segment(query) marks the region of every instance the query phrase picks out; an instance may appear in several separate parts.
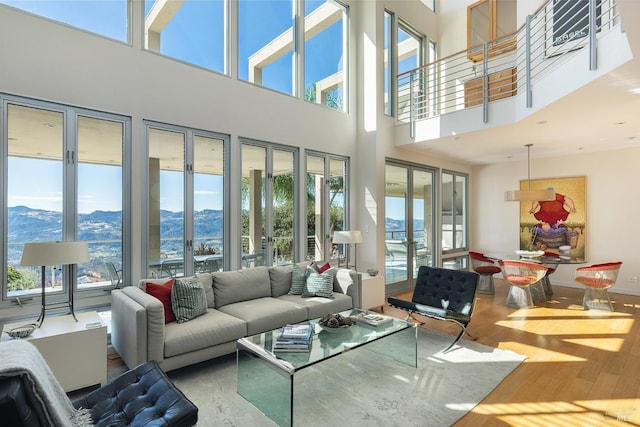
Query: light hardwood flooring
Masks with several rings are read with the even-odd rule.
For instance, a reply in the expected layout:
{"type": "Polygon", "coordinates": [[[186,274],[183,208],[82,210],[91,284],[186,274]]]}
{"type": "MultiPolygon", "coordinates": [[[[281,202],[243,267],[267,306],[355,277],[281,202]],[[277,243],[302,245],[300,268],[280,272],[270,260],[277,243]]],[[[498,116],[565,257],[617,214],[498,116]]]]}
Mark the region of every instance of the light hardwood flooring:
{"type": "MultiPolygon", "coordinates": [[[[537,303],[537,308],[516,310],[505,306],[508,284],[495,276],[496,295],[478,295],[469,331],[478,338],[477,342],[493,347],[510,350],[528,356],[527,360],[512,373],[474,409],[457,423],[457,427],[499,426],[532,427],[561,427],[574,426],[587,427],[640,425],[640,297],[611,293],[615,312],[585,311],[581,306],[583,289],[554,286],[554,293],[546,303],[537,303]]],[[[457,326],[444,322],[426,319],[425,327],[453,334],[458,332],[457,326]]],[[[109,379],[126,369],[116,353],[110,356],[108,363],[109,379]]],[[[387,306],[383,309],[386,314],[404,318],[406,313],[387,306]]],[[[395,296],[411,300],[411,292],[395,296]]]]}
{"type": "MultiPolygon", "coordinates": [[[[526,427],[605,426],[640,425],[640,319],[640,297],[610,293],[616,311],[612,313],[594,310],[586,311],[581,306],[584,290],[554,285],[554,293],[546,303],[538,303],[534,309],[514,309],[505,306],[508,284],[495,276],[496,295],[478,295],[469,331],[478,338],[477,342],[490,346],[510,350],[528,356],[527,360],[512,373],[472,411],[459,421],[455,426],[509,426],[526,427]]],[[[429,319],[424,326],[453,334],[459,330],[456,325],[429,319]]],[[[384,310],[387,314],[402,316],[402,312],[386,306],[384,310]]],[[[395,295],[410,300],[411,293],[395,295]]]]}

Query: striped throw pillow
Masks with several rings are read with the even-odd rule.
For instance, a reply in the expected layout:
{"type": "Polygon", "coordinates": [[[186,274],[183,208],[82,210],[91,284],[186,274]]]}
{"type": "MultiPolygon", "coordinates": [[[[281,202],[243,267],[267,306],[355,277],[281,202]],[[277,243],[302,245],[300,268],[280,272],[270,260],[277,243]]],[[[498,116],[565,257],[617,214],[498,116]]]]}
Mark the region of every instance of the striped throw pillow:
{"type": "Polygon", "coordinates": [[[334,268],[330,268],[322,273],[318,273],[315,269],[308,267],[307,271],[308,275],[302,294],[304,298],[316,296],[328,298],[333,298],[333,284],[336,271],[334,268]]]}
{"type": "Polygon", "coordinates": [[[173,312],[178,323],[184,323],[207,312],[207,302],[205,290],[198,278],[194,276],[184,278],[180,278],[176,279],[171,291],[171,299],[173,312]]]}

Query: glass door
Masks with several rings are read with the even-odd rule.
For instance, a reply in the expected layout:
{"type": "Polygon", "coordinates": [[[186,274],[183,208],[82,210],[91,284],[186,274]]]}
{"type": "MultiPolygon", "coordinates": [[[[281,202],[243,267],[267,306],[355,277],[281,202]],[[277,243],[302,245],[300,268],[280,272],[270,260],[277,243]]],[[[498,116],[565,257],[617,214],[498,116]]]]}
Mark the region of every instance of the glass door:
{"type": "Polygon", "coordinates": [[[166,124],[148,123],[147,128],[148,152],[148,186],[147,277],[172,277],[189,276],[195,273],[220,271],[225,268],[225,244],[226,240],[224,204],[225,190],[224,180],[225,144],[228,140],[228,136],[166,124]]]}
{"type": "Polygon", "coordinates": [[[423,166],[388,162],[385,168],[385,278],[387,294],[408,290],[413,288],[418,269],[421,265],[434,265],[433,255],[435,227],[434,214],[435,187],[436,171],[423,166]]]}
{"type": "Polygon", "coordinates": [[[242,259],[241,268],[293,263],[296,252],[294,230],[296,229],[294,213],[296,209],[295,186],[295,174],[296,154],[295,150],[263,143],[246,141],[242,143],[242,259]]]}

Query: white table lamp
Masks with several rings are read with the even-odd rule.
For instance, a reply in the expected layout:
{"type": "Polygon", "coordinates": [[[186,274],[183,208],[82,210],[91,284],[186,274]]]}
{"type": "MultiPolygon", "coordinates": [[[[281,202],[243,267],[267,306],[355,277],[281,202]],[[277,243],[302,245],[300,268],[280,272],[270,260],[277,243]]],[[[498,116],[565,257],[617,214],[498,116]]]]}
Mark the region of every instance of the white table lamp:
{"type": "MultiPolygon", "coordinates": [[[[357,244],[362,243],[362,233],[358,230],[351,230],[349,231],[335,231],[333,235],[333,243],[338,244],[354,244],[354,257],[356,258],[356,262],[354,262],[354,269],[356,269],[357,255],[357,244]]],[[[347,252],[347,270],[349,267],[349,257],[347,252]]]]}
{"type": "MultiPolygon", "coordinates": [[[[21,266],[41,266],[41,312],[37,322],[39,328],[45,318],[45,312],[47,308],[57,308],[61,304],[52,304],[47,307],[45,300],[45,266],[71,265],[71,277],[74,276],[74,268],[76,264],[90,261],[88,246],[87,242],[81,241],[56,241],[54,242],[43,242],[25,243],[21,261],[21,266]]],[[[77,320],[74,311],[74,304],[73,299],[74,287],[72,283],[69,286],[69,298],[68,305],[70,309],[70,314],[77,320]]]]}

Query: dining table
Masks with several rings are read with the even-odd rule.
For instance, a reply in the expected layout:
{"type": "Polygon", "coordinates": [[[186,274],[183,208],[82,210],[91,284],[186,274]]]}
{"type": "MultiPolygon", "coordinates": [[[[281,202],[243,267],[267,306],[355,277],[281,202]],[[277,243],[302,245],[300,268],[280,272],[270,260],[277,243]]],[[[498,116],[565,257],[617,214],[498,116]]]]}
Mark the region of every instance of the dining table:
{"type": "MultiPolygon", "coordinates": [[[[532,253],[536,251],[533,251],[512,250],[514,251],[508,252],[484,253],[485,257],[496,261],[503,260],[518,260],[531,262],[541,264],[555,269],[562,264],[574,265],[587,263],[586,259],[569,255],[557,254],[548,251],[541,255],[536,255],[532,253]],[[522,253],[532,252],[530,253],[532,254],[522,255],[522,253]]],[[[553,295],[553,290],[547,275],[540,280],[541,281],[535,283],[543,286],[533,286],[532,290],[542,288],[546,296],[547,295],[553,295]]]]}

